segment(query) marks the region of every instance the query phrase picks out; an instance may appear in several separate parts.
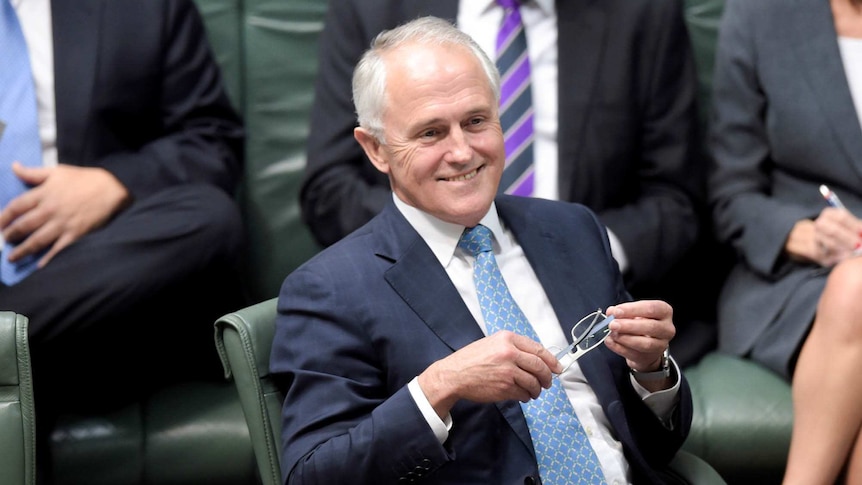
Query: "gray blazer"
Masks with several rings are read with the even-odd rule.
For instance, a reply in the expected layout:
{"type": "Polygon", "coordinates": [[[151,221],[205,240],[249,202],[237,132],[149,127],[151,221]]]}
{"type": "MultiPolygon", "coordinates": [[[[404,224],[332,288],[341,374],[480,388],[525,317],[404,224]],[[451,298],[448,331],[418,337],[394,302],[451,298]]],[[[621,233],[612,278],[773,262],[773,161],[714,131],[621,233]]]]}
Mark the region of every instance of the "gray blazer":
{"type": "Polygon", "coordinates": [[[727,0],[721,26],[717,50],[709,147],[714,162],[708,188],[718,238],[733,247],[739,258],[724,287],[719,302],[719,349],[740,355],[747,354],[787,377],[792,371],[794,357],[811,324],[829,269],[787,261],[782,249],[793,224],[804,218],[815,218],[826,205],[817,188],[824,183],[830,186],[852,212],[862,216],[862,129],[852,101],[837,42],[837,36],[829,4],[821,0],[727,0]]]}

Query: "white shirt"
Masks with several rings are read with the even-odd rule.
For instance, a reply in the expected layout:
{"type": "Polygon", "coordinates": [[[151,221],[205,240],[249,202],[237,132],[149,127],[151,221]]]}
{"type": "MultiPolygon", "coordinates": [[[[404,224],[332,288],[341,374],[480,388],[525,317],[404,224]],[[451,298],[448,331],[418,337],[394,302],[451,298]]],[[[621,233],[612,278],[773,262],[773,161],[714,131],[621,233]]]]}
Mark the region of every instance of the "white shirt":
{"type": "MultiPolygon", "coordinates": [[[[544,347],[564,348],[568,343],[561,326],[539,281],[518,243],[501,223],[497,215],[494,204],[480,223],[492,231],[494,238],[494,253],[503,276],[515,300],[535,330],[544,347]]],[[[393,195],[397,207],[430,248],[449,276],[471,313],[487,336],[487,332],[472,277],[473,257],[456,246],[465,227],[439,220],[403,202],[393,195]]],[[[595,394],[576,362],[559,377],[596,454],[609,484],[630,483],[630,471],[619,441],[614,437],[607,419],[595,394]]],[[[446,422],[440,420],[414,378],[408,385],[410,392],[441,444],[446,440],[450,428],[457,425],[448,416],[446,422]]],[[[657,415],[666,422],[675,405],[679,387],[679,381],[670,389],[651,394],[632,379],[633,387],[657,415]]]]}
{"type": "Polygon", "coordinates": [[[840,53],[857,116],[859,119],[860,126],[862,126],[862,38],[838,37],[840,53]]]}
{"type": "MultiPolygon", "coordinates": [[[[532,91],[534,114],[534,157],[535,177],[534,196],[554,200],[559,199],[558,180],[558,149],[557,144],[558,122],[558,30],[554,0],[524,0],[519,8],[527,37],[532,83],[535,87],[532,91]]],[[[457,21],[459,29],[471,36],[491,59],[495,59],[497,29],[503,20],[503,9],[493,0],[473,0],[459,2],[457,21]]],[[[613,255],[624,273],[628,267],[627,255],[619,239],[609,229],[608,233],[613,255]]]]}
{"type": "Polygon", "coordinates": [[[34,80],[38,107],[39,133],[42,144],[43,165],[49,167],[58,165],[58,157],[56,143],[56,124],[54,76],[52,18],[50,0],[11,0],[16,11],[27,43],[34,80]]]}

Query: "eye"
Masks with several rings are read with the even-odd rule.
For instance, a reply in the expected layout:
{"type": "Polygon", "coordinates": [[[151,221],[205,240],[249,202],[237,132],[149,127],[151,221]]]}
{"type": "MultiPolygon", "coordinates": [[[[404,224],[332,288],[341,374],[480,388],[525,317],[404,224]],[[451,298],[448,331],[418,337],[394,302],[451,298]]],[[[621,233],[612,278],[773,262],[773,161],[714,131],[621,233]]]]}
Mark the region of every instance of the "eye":
{"type": "Polygon", "coordinates": [[[432,138],[436,137],[439,133],[439,131],[435,129],[427,129],[421,133],[421,137],[424,138],[432,138]]]}

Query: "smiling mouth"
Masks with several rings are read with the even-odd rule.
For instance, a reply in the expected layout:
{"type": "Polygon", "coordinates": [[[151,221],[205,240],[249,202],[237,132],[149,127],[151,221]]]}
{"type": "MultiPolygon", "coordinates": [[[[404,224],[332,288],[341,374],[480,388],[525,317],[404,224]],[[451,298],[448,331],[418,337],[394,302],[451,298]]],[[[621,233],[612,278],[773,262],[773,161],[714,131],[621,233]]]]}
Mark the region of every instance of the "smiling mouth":
{"type": "Polygon", "coordinates": [[[473,178],[478,174],[479,168],[478,168],[466,174],[453,177],[447,178],[442,179],[449,182],[456,182],[465,181],[469,180],[473,178]]]}

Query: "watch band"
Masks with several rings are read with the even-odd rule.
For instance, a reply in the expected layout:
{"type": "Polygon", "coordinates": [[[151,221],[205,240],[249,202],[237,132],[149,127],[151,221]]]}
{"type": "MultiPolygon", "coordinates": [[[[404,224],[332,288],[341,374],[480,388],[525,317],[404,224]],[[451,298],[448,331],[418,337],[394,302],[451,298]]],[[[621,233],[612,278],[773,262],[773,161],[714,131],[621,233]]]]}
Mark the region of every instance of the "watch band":
{"type": "Polygon", "coordinates": [[[638,379],[647,381],[652,380],[661,380],[669,378],[671,374],[669,352],[669,348],[666,348],[662,355],[661,362],[661,366],[659,370],[650,372],[640,372],[633,369],[630,369],[631,374],[638,379]]]}

